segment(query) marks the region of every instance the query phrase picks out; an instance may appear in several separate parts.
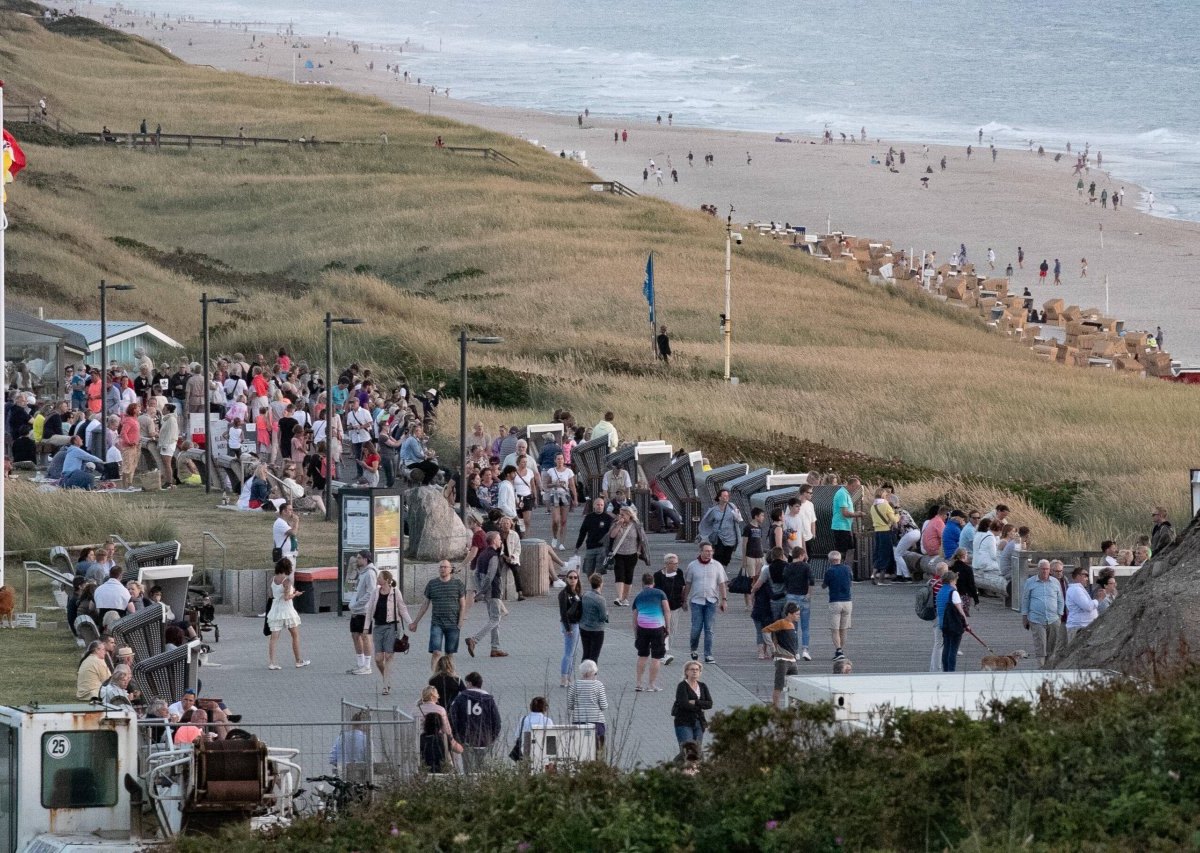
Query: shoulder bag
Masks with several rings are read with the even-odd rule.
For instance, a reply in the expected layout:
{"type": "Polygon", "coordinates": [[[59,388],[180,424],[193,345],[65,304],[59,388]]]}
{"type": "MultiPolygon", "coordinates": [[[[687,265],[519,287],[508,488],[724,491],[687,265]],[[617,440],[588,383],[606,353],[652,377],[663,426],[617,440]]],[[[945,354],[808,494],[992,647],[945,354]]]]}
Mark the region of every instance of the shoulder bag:
{"type": "Polygon", "coordinates": [[[524,725],[529,715],[525,715],[522,719],[515,742],[509,753],[509,758],[515,762],[519,762],[523,759],[522,746],[522,741],[524,730],[524,725]]]}
{"type": "Polygon", "coordinates": [[[630,526],[623,532],[605,558],[603,566],[605,571],[611,569],[614,565],[616,552],[623,544],[633,527],[630,526]]]}
{"type": "MultiPolygon", "coordinates": [[[[399,635],[395,640],[393,646],[393,653],[407,654],[410,649],[410,641],[406,633],[400,628],[399,635]]],[[[394,603],[395,614],[399,617],[399,604],[397,599],[394,603]]],[[[396,625],[400,624],[398,619],[391,624],[396,625]]],[[[393,597],[397,596],[397,592],[393,590],[393,597]]]]}

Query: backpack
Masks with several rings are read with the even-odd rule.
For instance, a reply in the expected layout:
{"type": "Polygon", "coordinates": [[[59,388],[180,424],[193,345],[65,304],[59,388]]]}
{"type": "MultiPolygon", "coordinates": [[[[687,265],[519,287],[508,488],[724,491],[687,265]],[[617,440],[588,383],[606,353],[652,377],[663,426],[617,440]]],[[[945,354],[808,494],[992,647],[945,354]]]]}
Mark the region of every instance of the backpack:
{"type": "Polygon", "coordinates": [[[930,585],[926,584],[917,589],[915,596],[915,611],[919,618],[925,621],[934,621],[936,617],[937,606],[936,597],[933,593],[930,585]]]}

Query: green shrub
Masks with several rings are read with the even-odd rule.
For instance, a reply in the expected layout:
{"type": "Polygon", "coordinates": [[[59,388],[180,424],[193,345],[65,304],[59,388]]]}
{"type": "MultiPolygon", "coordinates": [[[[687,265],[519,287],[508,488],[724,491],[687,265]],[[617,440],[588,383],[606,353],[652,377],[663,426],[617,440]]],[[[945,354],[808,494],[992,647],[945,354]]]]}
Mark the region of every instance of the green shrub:
{"type": "Polygon", "coordinates": [[[1115,682],[1044,697],[1038,710],[1023,701],[992,704],[978,720],[959,712],[881,712],[879,733],[830,733],[830,706],[795,707],[784,712],[758,705],[714,718],[708,757],[697,775],[688,776],[671,765],[625,772],[594,764],[573,775],[531,775],[508,770],[473,780],[410,780],[363,811],[344,817],[335,826],[307,820],[271,837],[234,834],[221,840],[190,838],[177,842],[180,851],[254,850],[325,851],[377,850],[680,851],[735,853],[742,851],[1101,849],[1172,850],[1195,847],[1200,835],[1200,718],[1193,713],[1200,696],[1200,670],[1177,673],[1151,690],[1131,682],[1115,682]]]}

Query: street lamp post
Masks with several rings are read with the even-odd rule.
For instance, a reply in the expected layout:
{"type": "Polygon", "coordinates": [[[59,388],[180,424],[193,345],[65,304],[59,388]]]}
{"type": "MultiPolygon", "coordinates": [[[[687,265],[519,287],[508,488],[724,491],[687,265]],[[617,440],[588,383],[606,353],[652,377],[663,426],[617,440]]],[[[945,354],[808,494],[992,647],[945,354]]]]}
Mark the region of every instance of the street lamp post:
{"type": "MultiPolygon", "coordinates": [[[[326,465],[324,490],[325,520],[332,521],[332,482],[334,473],[333,458],[333,433],[332,429],[333,409],[332,392],[336,386],[333,373],[332,329],[334,324],[351,325],[359,325],[365,322],[361,319],[345,317],[337,318],[327,311],[324,322],[326,334],[325,347],[325,371],[326,398],[325,413],[325,459],[326,465]]],[[[342,449],[339,444],[338,455],[340,459],[342,449]]]]}
{"type": "Polygon", "coordinates": [[[210,493],[213,470],[212,459],[212,447],[210,421],[211,405],[209,346],[208,309],[209,304],[229,305],[238,302],[236,298],[214,297],[210,298],[205,291],[200,298],[202,309],[202,360],[204,391],[203,418],[205,441],[205,491],[210,493]]]}
{"type": "Polygon", "coordinates": [[[727,382],[731,381],[731,347],[732,327],[731,304],[731,254],[732,232],[732,214],[735,209],[731,206],[727,221],[727,235],[725,251],[725,309],[723,326],[724,348],[724,380],[727,382]]]}
{"type": "Polygon", "coordinates": [[[467,360],[467,343],[487,345],[503,344],[503,338],[494,336],[468,337],[465,327],[460,330],[460,463],[460,477],[457,497],[460,505],[460,517],[465,527],[467,514],[467,461],[466,438],[468,383],[467,360]]]}
{"type": "Polygon", "coordinates": [[[107,423],[108,413],[108,394],[110,382],[109,370],[107,362],[107,338],[106,295],[108,290],[123,291],[129,291],[134,289],[134,285],[122,284],[108,284],[102,279],[99,285],[100,299],[100,321],[101,343],[100,349],[101,371],[100,370],[102,387],[101,391],[102,407],[101,436],[102,444],[100,456],[107,461],[108,442],[107,423]]]}

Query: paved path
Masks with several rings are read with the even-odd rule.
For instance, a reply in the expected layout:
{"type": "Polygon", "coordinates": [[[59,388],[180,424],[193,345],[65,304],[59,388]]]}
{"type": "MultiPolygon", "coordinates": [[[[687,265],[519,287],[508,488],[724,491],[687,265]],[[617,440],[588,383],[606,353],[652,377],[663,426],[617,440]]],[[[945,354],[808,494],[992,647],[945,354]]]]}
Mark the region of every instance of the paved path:
{"type": "MultiPolygon", "coordinates": [[[[279,658],[283,671],[268,671],[261,619],[220,616],[222,638],[211,657],[222,666],[203,669],[204,693],[221,696],[247,723],[333,721],[340,720],[342,698],[372,707],[396,707],[410,714],[429,675],[426,617],[408,655],[395,658],[392,696],[382,697],[380,678],[344,674],[353,661],[346,616],[302,615],[303,652],[313,665],[299,671],[290,666],[291,654],[281,638],[279,658]]],[[[555,721],[566,722],[566,690],[557,687],[562,648],[556,599],[550,596],[509,603],[510,614],[501,625],[502,646],[511,656],[499,660],[486,657],[486,643],[481,644],[480,658],[469,658],[464,646],[457,658],[460,675],[475,669],[483,675],[485,688],[497,696],[504,725],[502,756],[512,744],[514,728],[534,695],[547,695],[555,721]]],[[[655,763],[672,758],[677,751],[669,712],[685,656],[688,616],[677,617],[676,664],[664,669],[662,693],[634,693],[635,660],[629,609],[610,607],[610,624],[600,662],[600,676],[608,691],[610,736],[622,764],[655,763]]],[[[913,608],[914,585],[855,585],[853,623],[846,649],[857,673],[926,671],[928,667],[932,625],[917,618],[913,608]]],[[[757,659],[752,623],[739,595],[732,597],[730,610],[717,618],[714,652],[718,662],[705,668],[704,676],[719,710],[770,700],[774,665],[757,659]]],[[[1000,653],[1029,647],[1028,634],[1021,629],[1018,616],[987,598],[971,619],[976,631],[1000,653]]],[[[830,673],[832,653],[824,593],[814,593],[811,649],[815,659],[801,671],[822,674],[830,673]]],[[[694,556],[696,546],[675,541],[671,535],[651,535],[651,558],[656,567],[668,551],[678,552],[684,565],[694,556]]],[[[977,670],[984,648],[967,636],[960,661],[961,669],[977,670]]],[[[484,625],[484,607],[476,606],[468,618],[465,633],[472,633],[484,625]]],[[[534,535],[547,525],[545,513],[534,515],[534,535]]],[[[311,737],[332,741],[333,728],[311,737]]],[[[306,750],[318,754],[328,747],[314,743],[306,750]]],[[[572,515],[572,530],[577,528],[581,514],[572,515]]]]}

